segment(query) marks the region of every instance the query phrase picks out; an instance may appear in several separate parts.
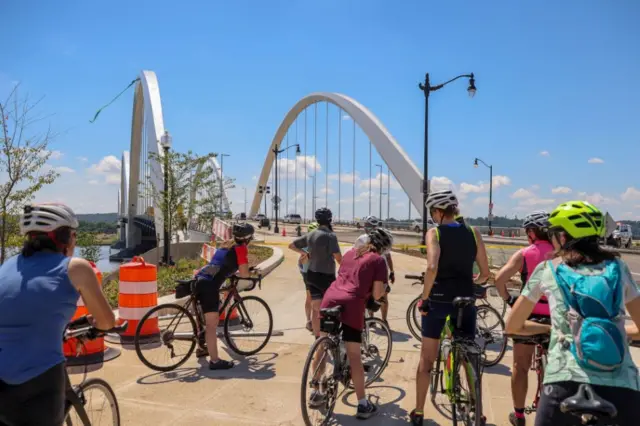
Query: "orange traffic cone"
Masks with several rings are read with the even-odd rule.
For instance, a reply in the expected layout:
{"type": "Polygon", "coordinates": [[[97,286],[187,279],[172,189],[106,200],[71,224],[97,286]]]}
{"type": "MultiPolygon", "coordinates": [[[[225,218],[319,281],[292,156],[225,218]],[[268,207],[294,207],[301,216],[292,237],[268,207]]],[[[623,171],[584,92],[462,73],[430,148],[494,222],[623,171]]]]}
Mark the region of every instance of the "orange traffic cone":
{"type": "Polygon", "coordinates": [[[502,230],[500,235],[502,236],[500,237],[504,237],[504,230],[502,230]]]}

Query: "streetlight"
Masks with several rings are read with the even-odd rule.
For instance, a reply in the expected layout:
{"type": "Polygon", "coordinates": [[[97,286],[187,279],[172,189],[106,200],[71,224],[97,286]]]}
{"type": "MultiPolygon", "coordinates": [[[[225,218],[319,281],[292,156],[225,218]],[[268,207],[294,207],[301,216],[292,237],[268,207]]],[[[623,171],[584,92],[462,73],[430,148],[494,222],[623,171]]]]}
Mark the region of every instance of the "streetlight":
{"type": "Polygon", "coordinates": [[[164,154],[164,202],[165,206],[163,214],[164,232],[164,246],[163,263],[168,266],[171,262],[170,255],[170,227],[169,196],[169,152],[172,142],[172,138],[168,131],[165,130],[165,132],[161,137],[161,141],[160,141],[164,154]]]}
{"type": "MultiPolygon", "coordinates": [[[[267,195],[271,193],[270,188],[270,186],[266,185],[264,186],[260,185],[259,188],[259,194],[263,194],[264,202],[264,214],[265,218],[268,218],[267,213],[267,195]]],[[[246,189],[245,191],[245,211],[246,209],[246,189]]]]}
{"type": "Polygon", "coordinates": [[[492,200],[492,165],[488,165],[482,160],[478,158],[475,158],[474,162],[474,166],[476,169],[479,165],[479,162],[489,168],[490,173],[490,177],[489,200],[489,211],[488,215],[489,229],[489,236],[493,236],[492,225],[492,211],[493,207],[492,200]]]}
{"type": "Polygon", "coordinates": [[[279,203],[278,192],[278,155],[284,152],[293,147],[296,147],[296,155],[300,155],[301,153],[299,144],[294,144],[280,150],[275,146],[272,151],[275,156],[275,197],[274,201],[275,215],[275,222],[274,233],[279,233],[278,220],[279,203]]]}
{"type": "Polygon", "coordinates": [[[382,194],[383,196],[382,189],[382,174],[383,166],[380,164],[375,164],[375,166],[380,168],[379,183],[380,187],[379,196],[379,219],[382,220],[382,194]]]}
{"type": "Polygon", "coordinates": [[[428,168],[428,115],[429,97],[430,93],[438,90],[450,83],[460,78],[469,78],[469,85],[467,89],[469,96],[472,97],[476,94],[475,78],[473,73],[460,75],[439,85],[431,86],[430,81],[429,73],[425,74],[425,83],[419,83],[419,89],[424,92],[425,100],[425,116],[424,125],[425,129],[424,136],[424,173],[422,185],[423,196],[422,217],[422,232],[421,245],[426,245],[427,213],[426,202],[429,191],[428,168]]]}
{"type": "Polygon", "coordinates": [[[223,205],[223,196],[224,192],[223,177],[223,161],[225,156],[229,157],[231,155],[222,153],[218,154],[220,158],[220,211],[219,216],[222,217],[223,205]]]}

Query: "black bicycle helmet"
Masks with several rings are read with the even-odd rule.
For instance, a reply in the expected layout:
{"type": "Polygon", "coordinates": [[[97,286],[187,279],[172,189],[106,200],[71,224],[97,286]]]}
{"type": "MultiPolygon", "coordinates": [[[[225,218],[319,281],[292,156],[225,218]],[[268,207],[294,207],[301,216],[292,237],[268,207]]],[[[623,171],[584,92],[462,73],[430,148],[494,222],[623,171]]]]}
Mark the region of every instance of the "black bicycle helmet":
{"type": "Polygon", "coordinates": [[[325,207],[323,207],[316,210],[315,215],[315,219],[319,222],[331,222],[332,220],[332,214],[331,210],[325,207]]]}
{"type": "Polygon", "coordinates": [[[232,233],[235,240],[247,241],[253,238],[254,232],[254,228],[251,224],[245,223],[237,223],[233,225],[232,233]]]}
{"type": "Polygon", "coordinates": [[[369,233],[369,243],[373,245],[377,250],[379,252],[390,249],[393,244],[393,237],[391,233],[387,230],[383,228],[376,228],[369,233]]]}

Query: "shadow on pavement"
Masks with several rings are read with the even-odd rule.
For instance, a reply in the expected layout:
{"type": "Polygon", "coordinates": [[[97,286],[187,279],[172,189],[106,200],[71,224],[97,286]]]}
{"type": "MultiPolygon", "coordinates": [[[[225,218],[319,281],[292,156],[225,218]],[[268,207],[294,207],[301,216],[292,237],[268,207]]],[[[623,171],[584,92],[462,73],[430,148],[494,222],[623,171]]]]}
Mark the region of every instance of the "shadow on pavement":
{"type": "Polygon", "coordinates": [[[182,382],[189,383],[196,382],[203,379],[215,379],[220,380],[235,379],[258,380],[266,380],[275,377],[274,361],[279,355],[275,353],[261,353],[247,357],[243,357],[233,354],[233,358],[236,362],[234,368],[227,370],[223,370],[213,371],[208,369],[208,362],[205,357],[198,359],[199,367],[181,368],[168,372],[157,372],[141,377],[137,381],[138,384],[151,385],[175,382],[182,382]]]}
{"type": "MultiPolygon", "coordinates": [[[[406,425],[408,422],[408,412],[399,406],[398,402],[405,398],[406,392],[397,386],[379,385],[367,387],[367,393],[371,401],[379,407],[378,414],[370,419],[372,424],[395,425],[406,425]],[[388,394],[391,393],[398,394],[394,396],[388,394]],[[381,392],[384,396],[380,397],[381,392]]],[[[351,409],[353,414],[334,414],[334,420],[340,425],[361,424],[359,420],[355,418],[355,414],[357,403],[354,390],[343,393],[341,400],[343,404],[351,409]]]]}
{"type": "Polygon", "coordinates": [[[510,377],[512,373],[510,367],[507,366],[502,364],[498,364],[498,365],[491,367],[486,367],[483,372],[483,373],[499,375],[510,377]]]}
{"type": "Polygon", "coordinates": [[[394,330],[392,330],[392,338],[393,342],[407,342],[413,339],[414,339],[412,335],[402,332],[394,330]]]}

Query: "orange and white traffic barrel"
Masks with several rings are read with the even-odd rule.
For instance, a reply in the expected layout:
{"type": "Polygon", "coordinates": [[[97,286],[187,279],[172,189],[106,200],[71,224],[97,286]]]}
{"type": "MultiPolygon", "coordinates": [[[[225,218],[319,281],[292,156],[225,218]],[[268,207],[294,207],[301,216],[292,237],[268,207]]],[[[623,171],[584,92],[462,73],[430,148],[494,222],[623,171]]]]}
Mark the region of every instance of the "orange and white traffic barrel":
{"type": "MultiPolygon", "coordinates": [[[[134,338],[139,322],[148,311],[157,306],[158,301],[157,284],[157,267],[153,264],[146,263],[142,257],[134,257],[131,261],[120,266],[118,309],[120,319],[128,321],[128,329],[119,336],[122,343],[131,343],[134,338]]],[[[158,318],[155,316],[146,320],[139,336],[150,339],[158,338],[159,334],[158,318]]]]}

